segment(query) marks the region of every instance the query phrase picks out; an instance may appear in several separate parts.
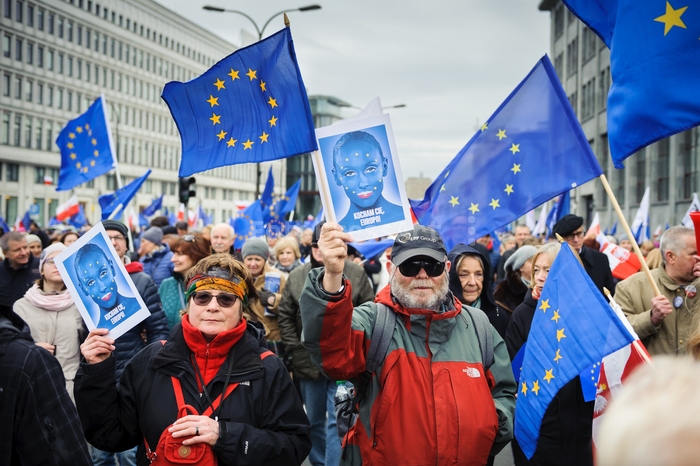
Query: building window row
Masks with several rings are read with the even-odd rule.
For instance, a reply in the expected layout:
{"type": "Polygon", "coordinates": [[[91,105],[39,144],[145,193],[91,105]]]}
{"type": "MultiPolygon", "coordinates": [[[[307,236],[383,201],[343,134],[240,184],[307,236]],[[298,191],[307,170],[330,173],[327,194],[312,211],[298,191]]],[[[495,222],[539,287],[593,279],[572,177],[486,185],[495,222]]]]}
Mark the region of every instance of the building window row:
{"type": "Polygon", "coordinates": [[[580,120],[584,121],[594,116],[595,112],[595,78],[593,78],[582,86],[581,105],[580,120]]]}
{"type": "Polygon", "coordinates": [[[578,37],[576,37],[567,44],[566,65],[566,70],[567,76],[577,72],[579,60],[578,59],[578,37]]]}
{"type": "Polygon", "coordinates": [[[36,116],[5,111],[2,114],[0,122],[0,144],[39,150],[53,151],[57,151],[54,140],[61,128],[57,122],[36,116]]]}

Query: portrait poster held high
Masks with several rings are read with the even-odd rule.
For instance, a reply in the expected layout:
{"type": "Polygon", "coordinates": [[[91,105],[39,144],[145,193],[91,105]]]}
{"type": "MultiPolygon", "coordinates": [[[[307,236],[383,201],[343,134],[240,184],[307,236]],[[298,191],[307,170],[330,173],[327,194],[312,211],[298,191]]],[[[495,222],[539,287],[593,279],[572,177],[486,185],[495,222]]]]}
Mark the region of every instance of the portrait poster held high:
{"type": "Polygon", "coordinates": [[[328,220],[338,223],[358,241],[394,234],[411,229],[412,224],[409,206],[390,121],[388,115],[380,115],[364,119],[344,122],[315,130],[319,148],[312,157],[324,209],[328,220]]]}
{"type": "Polygon", "coordinates": [[[90,332],[98,327],[109,329],[109,337],[115,339],[148,317],[150,313],[142,299],[105,231],[102,223],[98,223],[67,249],[55,258],[55,263],[90,332]]]}

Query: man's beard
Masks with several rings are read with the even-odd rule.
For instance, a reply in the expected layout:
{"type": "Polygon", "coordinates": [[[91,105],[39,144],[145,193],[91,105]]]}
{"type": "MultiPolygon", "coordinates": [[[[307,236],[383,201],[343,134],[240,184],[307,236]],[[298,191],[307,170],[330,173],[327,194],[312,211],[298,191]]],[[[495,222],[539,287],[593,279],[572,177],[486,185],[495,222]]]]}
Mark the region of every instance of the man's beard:
{"type": "Polygon", "coordinates": [[[408,286],[402,285],[400,280],[395,271],[390,280],[391,292],[400,304],[406,307],[411,308],[427,309],[429,310],[438,311],[448,295],[449,289],[448,277],[445,273],[441,282],[437,286],[431,279],[413,279],[408,286]],[[410,292],[417,287],[429,287],[433,289],[429,290],[421,290],[422,296],[417,296],[410,292]]]}

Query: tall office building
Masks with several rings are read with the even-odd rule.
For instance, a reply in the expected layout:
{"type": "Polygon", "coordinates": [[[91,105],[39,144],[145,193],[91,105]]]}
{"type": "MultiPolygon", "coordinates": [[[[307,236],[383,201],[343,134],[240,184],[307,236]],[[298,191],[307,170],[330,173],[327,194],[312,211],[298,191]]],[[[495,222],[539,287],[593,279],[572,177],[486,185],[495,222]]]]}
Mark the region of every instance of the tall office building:
{"type": "MultiPolygon", "coordinates": [[[[34,203],[39,206],[39,220],[43,225],[54,216],[57,205],[67,199],[72,193],[55,191],[61,159],[54,140],[66,122],[84,111],[98,95],[105,95],[121,175],[125,184],[142,175],[149,168],[154,170],[131,205],[138,208],[148,205],[155,197],[164,194],[164,205],[172,210],[178,207],[177,176],[181,152],[179,134],[167,107],[160,97],[163,86],[170,81],[186,81],[192,79],[235,50],[235,46],[151,0],[0,0],[0,37],[2,41],[0,60],[0,193],[0,214],[11,223],[34,203]]],[[[225,221],[235,213],[236,201],[253,201],[255,189],[255,164],[243,164],[214,169],[196,175],[196,198],[190,202],[190,209],[200,205],[217,222],[225,221]]],[[[99,195],[114,191],[118,183],[113,173],[78,186],[74,191],[85,208],[88,219],[94,223],[100,219],[99,195]]],[[[286,163],[278,161],[263,165],[265,175],[270,165],[279,184],[286,179],[286,163]]],[[[284,186],[276,186],[276,192],[284,192],[284,186]]]]}
{"type": "MultiPolygon", "coordinates": [[[[699,148],[700,132],[697,127],[648,146],[625,160],[625,169],[619,170],[614,168],[609,153],[606,112],[607,96],[611,83],[609,50],[595,34],[572,14],[560,0],[541,0],[539,10],[550,12],[551,18],[550,56],[568,97],[588,139],[629,222],[634,216],[647,186],[651,187],[650,225],[652,232],[657,225],[678,224],[689,207],[694,192],[698,192],[700,152],[699,148]]],[[[600,180],[596,180],[574,190],[575,212],[587,219],[588,225],[595,211],[600,213],[602,227],[611,225],[617,218],[600,180]]]]}

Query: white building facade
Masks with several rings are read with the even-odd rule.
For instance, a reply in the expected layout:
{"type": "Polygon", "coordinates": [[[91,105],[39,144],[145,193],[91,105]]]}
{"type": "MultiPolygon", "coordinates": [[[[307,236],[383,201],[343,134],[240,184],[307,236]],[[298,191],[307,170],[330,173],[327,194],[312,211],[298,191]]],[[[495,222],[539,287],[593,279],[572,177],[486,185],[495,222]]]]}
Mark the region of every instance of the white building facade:
{"type": "MultiPolygon", "coordinates": [[[[125,184],[143,175],[148,168],[154,170],[131,205],[137,210],[148,205],[155,197],[165,194],[163,205],[174,211],[178,207],[177,176],[181,154],[179,134],[165,102],[160,97],[163,86],[170,81],[187,81],[201,74],[218,61],[238,48],[151,0],[0,0],[0,38],[2,45],[0,66],[0,215],[11,223],[34,203],[41,208],[37,219],[44,225],[54,216],[56,207],[73,193],[77,194],[91,224],[100,220],[98,196],[116,190],[116,178],[113,173],[99,177],[70,191],[55,191],[61,158],[54,140],[66,122],[83,112],[96,97],[103,93],[108,104],[112,133],[117,149],[119,169],[125,184]]],[[[217,224],[235,215],[237,201],[252,202],[255,190],[255,164],[243,164],[214,169],[196,175],[196,198],[190,201],[190,210],[201,205],[217,224]]],[[[287,164],[277,161],[263,165],[263,184],[268,170],[272,165],[278,193],[284,192],[287,164]]]]}

